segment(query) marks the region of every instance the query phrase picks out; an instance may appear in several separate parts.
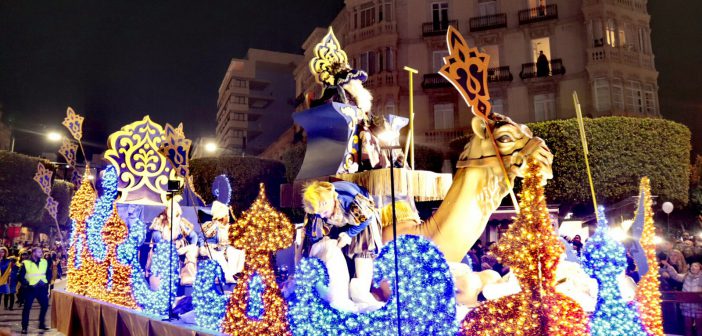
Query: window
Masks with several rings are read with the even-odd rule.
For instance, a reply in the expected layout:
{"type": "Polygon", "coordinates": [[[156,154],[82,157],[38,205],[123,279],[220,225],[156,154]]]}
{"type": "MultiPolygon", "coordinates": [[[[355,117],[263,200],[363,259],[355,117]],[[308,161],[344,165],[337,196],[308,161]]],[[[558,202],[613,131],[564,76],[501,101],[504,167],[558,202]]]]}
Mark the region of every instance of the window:
{"type": "Polygon", "coordinates": [[[359,59],[359,61],[360,69],[368,73],[369,71],[369,65],[368,67],[369,61],[369,57],[368,53],[361,53],[359,59]]]}
{"type": "Polygon", "coordinates": [[[231,82],[230,80],[229,88],[235,88],[233,87],[240,88],[246,88],[247,86],[247,81],[245,80],[240,79],[236,78],[232,78],[231,82]]]}
{"type": "Polygon", "coordinates": [[[624,25],[621,25],[618,32],[619,40],[618,46],[620,47],[624,47],[627,45],[626,32],[624,25]]]}
{"type": "Polygon", "coordinates": [[[230,101],[235,104],[247,104],[247,97],[245,96],[237,95],[233,95],[230,101]]]}
{"type": "Polygon", "coordinates": [[[546,94],[542,94],[533,96],[534,103],[535,121],[541,121],[553,119],[555,116],[555,99],[553,93],[546,94]]]}
{"type": "Polygon", "coordinates": [[[379,73],[383,71],[385,63],[384,62],[384,54],[382,50],[377,53],[377,70],[379,73]]]}
{"type": "Polygon", "coordinates": [[[448,2],[441,2],[439,3],[432,3],[432,18],[433,26],[435,30],[446,29],[448,28],[448,2]]]}
{"type": "Polygon", "coordinates": [[[598,112],[606,112],[611,110],[611,100],[609,82],[607,79],[603,78],[594,79],[595,107],[598,112]]]}
{"type": "Polygon", "coordinates": [[[246,121],[246,114],[244,113],[232,113],[232,120],[241,121],[246,121]]]}
{"type": "Polygon", "coordinates": [[[479,0],[478,3],[480,16],[482,16],[493,15],[497,13],[497,1],[495,0],[479,0]]]}
{"type": "Polygon", "coordinates": [[[440,69],[444,66],[443,57],[447,56],[449,55],[448,51],[444,50],[440,50],[442,51],[434,51],[433,53],[432,68],[434,73],[438,73],[440,69]]]}
{"type": "Polygon", "coordinates": [[[375,6],[373,2],[368,2],[360,6],[360,28],[364,28],[373,25],[375,22],[376,16],[375,12],[376,10],[375,6]]]}
{"type": "Polygon", "coordinates": [[[624,111],[624,105],[623,90],[622,83],[621,79],[616,78],[612,80],[611,85],[612,104],[614,108],[620,111],[624,111]]]}
{"type": "Polygon", "coordinates": [[[502,114],[504,115],[504,99],[500,98],[493,98],[491,99],[492,107],[492,112],[502,114]]]}
{"type": "Polygon", "coordinates": [[[592,22],[592,27],[593,39],[594,39],[593,43],[594,47],[600,47],[604,45],[604,41],[602,27],[602,21],[600,20],[595,20],[593,21],[592,22]]]}
{"type": "Polygon", "coordinates": [[[379,5],[379,21],[388,21],[388,22],[393,20],[392,15],[392,0],[383,0],[379,5]]]}
{"type": "Polygon", "coordinates": [[[616,32],[615,23],[613,19],[608,19],[606,22],[605,32],[606,38],[606,43],[608,46],[615,47],[615,38],[616,32]]]}
{"type": "Polygon", "coordinates": [[[643,114],[643,96],[641,88],[641,83],[637,81],[628,81],[626,92],[626,108],[627,112],[639,113],[643,114]]]}
{"type": "Polygon", "coordinates": [[[650,84],[646,84],[644,87],[645,106],[646,110],[646,114],[651,115],[658,115],[657,107],[656,98],[656,93],[654,89],[654,86],[650,84]]]}
{"type": "Polygon", "coordinates": [[[453,104],[449,103],[447,104],[440,104],[434,105],[434,129],[449,129],[454,128],[454,108],[453,104]]]}
{"type": "Polygon", "coordinates": [[[386,67],[385,65],[386,70],[391,71],[395,70],[394,65],[394,53],[393,49],[388,47],[387,49],[386,47],[386,57],[385,62],[386,60],[386,67]]]}
{"type": "Polygon", "coordinates": [[[648,51],[646,47],[646,40],[644,28],[638,28],[637,31],[637,37],[636,50],[644,53],[648,53],[648,51]]]}
{"type": "Polygon", "coordinates": [[[394,101],[388,101],[385,106],[385,115],[393,115],[396,113],[395,109],[395,105],[394,101]]]}
{"type": "Polygon", "coordinates": [[[371,51],[367,53],[368,55],[368,75],[372,75],[377,73],[376,68],[377,70],[377,65],[376,52],[371,51]]]}

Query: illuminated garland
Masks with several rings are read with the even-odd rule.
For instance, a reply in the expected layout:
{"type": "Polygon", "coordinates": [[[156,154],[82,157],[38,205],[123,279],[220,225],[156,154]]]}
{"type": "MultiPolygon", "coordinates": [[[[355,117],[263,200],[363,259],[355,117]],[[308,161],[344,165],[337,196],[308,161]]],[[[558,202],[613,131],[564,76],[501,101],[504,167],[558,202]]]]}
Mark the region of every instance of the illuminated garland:
{"type": "MultiPolygon", "coordinates": [[[[441,252],[429,241],[421,237],[407,235],[398,237],[397,241],[401,280],[399,286],[403,335],[455,335],[458,330],[456,319],[455,287],[447,264],[441,252]]],[[[388,303],[376,311],[358,314],[340,311],[333,308],[318,293],[317,287],[327,287],[329,280],[327,271],[322,261],[316,258],[305,258],[297,265],[295,298],[291,303],[289,318],[294,335],[397,335],[397,306],[395,295],[391,294],[388,303]]],[[[394,268],[394,243],[388,243],[381,251],[375,261],[374,278],[374,285],[378,287],[382,280],[388,279],[390,288],[394,288],[395,277],[394,268]]]]}
{"type": "Polygon", "coordinates": [[[158,290],[154,291],[150,290],[149,284],[144,276],[144,272],[136,259],[132,264],[132,273],[133,293],[137,303],[145,312],[162,317],[167,316],[168,312],[169,294],[172,300],[176,296],[177,284],[179,280],[178,263],[178,257],[175,246],[173,248],[171,270],[171,292],[169,292],[169,272],[168,268],[169,260],[170,241],[164,239],[155,245],[152,255],[152,261],[151,266],[152,276],[159,276],[161,280],[160,285],[158,290]]]}
{"type": "Polygon", "coordinates": [[[219,265],[214,260],[205,260],[198,263],[197,273],[194,288],[192,295],[192,301],[195,313],[196,324],[200,327],[216,331],[219,331],[222,320],[223,320],[229,297],[227,295],[219,293],[214,279],[219,279],[220,283],[224,282],[219,265]]]}
{"type": "MultiPolygon", "coordinates": [[[[66,287],[67,291],[83,295],[85,294],[85,285],[88,280],[83,276],[81,255],[83,254],[84,244],[86,238],[85,225],[87,217],[91,215],[97,195],[95,190],[88,179],[84,178],[78,190],[72,199],[69,208],[69,215],[72,220],[72,230],[70,244],[68,251],[67,272],[67,280],[66,287]]],[[[90,170],[86,169],[86,175],[90,170]]]]}
{"type": "Polygon", "coordinates": [[[107,246],[107,256],[104,267],[108,268],[108,276],[106,290],[102,298],[105,301],[122,306],[130,308],[136,308],[136,303],[132,294],[132,288],[131,275],[132,269],[130,265],[120,263],[117,259],[117,247],[123,243],[126,239],[128,234],[128,228],[126,223],[119,216],[115,202],[112,213],[105,225],[102,233],[104,242],[107,246]]]}
{"type": "Polygon", "coordinates": [[[589,238],[583,249],[583,268],[586,273],[597,280],[598,286],[598,294],[595,312],[591,315],[590,330],[593,336],[619,335],[634,336],[646,336],[641,320],[635,307],[627,303],[622,297],[617,279],[624,271],[627,264],[623,245],[608,235],[607,221],[604,214],[604,208],[600,206],[598,210],[598,227],[594,235],[589,238]]]}
{"type": "Polygon", "coordinates": [[[263,282],[261,277],[256,274],[254,274],[250,284],[248,306],[247,304],[246,315],[250,318],[258,320],[262,317],[264,312],[264,308],[262,298],[264,292],[265,286],[263,282]]]}
{"type": "Polygon", "coordinates": [[[234,335],[290,335],[287,317],[287,305],[281,295],[280,290],[276,282],[272,264],[272,254],[291,245],[294,237],[294,227],[286,216],[276,211],[267,201],[263,184],[261,184],[258,197],[251,206],[230,228],[229,236],[233,246],[246,251],[246,258],[243,273],[232,293],[222,328],[223,333],[234,335]],[[247,308],[252,292],[249,288],[255,274],[260,277],[264,287],[262,298],[264,311],[260,319],[252,319],[247,316],[247,308]]]}
{"type": "Polygon", "coordinates": [[[641,181],[640,186],[640,193],[644,198],[644,209],[637,209],[637,212],[644,211],[644,225],[640,243],[646,255],[648,266],[648,272],[642,276],[637,286],[636,293],[636,300],[638,304],[640,315],[645,329],[649,335],[661,336],[663,335],[660,287],[659,273],[660,269],[656,255],[654,239],[655,235],[655,227],[653,219],[653,214],[650,184],[648,177],[644,177],[641,181]]]}
{"type": "Polygon", "coordinates": [[[510,267],[520,284],[521,292],[491,301],[485,302],[468,314],[463,321],[460,332],[464,335],[587,335],[587,318],[582,308],[572,299],[556,291],[555,273],[560,257],[564,250],[552,226],[547,207],[540,168],[533,159],[529,159],[519,203],[521,210],[516,219],[498,243],[496,254],[498,261],[510,267]]]}
{"type": "Polygon", "coordinates": [[[137,260],[138,250],[144,240],[145,240],[147,231],[146,224],[140,219],[138,215],[131,215],[127,217],[128,231],[128,235],[125,242],[117,247],[117,260],[121,263],[127,265],[131,265],[137,260]]]}
{"type": "Polygon", "coordinates": [[[117,196],[117,175],[114,166],[108,165],[103,172],[101,187],[102,193],[95,205],[94,212],[88,219],[86,224],[87,228],[87,236],[88,248],[94,258],[99,262],[105,261],[107,250],[102,238],[102,229],[113,209],[113,203],[117,196]]]}

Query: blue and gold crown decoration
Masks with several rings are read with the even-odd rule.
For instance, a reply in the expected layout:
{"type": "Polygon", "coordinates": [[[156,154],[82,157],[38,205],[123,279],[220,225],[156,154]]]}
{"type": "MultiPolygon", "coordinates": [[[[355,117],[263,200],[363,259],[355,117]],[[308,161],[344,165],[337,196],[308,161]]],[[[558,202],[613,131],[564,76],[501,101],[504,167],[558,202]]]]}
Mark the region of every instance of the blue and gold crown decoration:
{"type": "Polygon", "coordinates": [[[490,57],[488,54],[480,52],[477,48],[470,48],[465,40],[458,30],[449,25],[447,33],[447,43],[449,55],[443,58],[445,64],[438,73],[448,80],[458,91],[469,106],[471,106],[474,114],[487,120],[491,113],[491,104],[489,101],[490,97],[488,89],[488,70],[490,57]]]}
{"type": "Polygon", "coordinates": [[[176,170],[177,175],[184,177],[188,175],[188,155],[192,142],[192,141],[186,138],[183,129],[183,125],[181,122],[176,129],[171,125],[167,123],[165,130],[165,139],[161,144],[158,151],[163,155],[176,170]]]}
{"type": "Polygon", "coordinates": [[[37,171],[35,174],[33,179],[38,183],[43,192],[47,195],[49,195],[51,191],[52,177],[53,173],[51,170],[47,169],[41,163],[37,163],[37,171]]]}
{"type": "Polygon", "coordinates": [[[74,143],[70,140],[68,138],[64,138],[61,147],[59,148],[59,152],[64,158],[67,163],[75,168],[77,155],[78,145],[74,143]]]}
{"type": "Polygon", "coordinates": [[[327,86],[331,86],[336,85],[335,75],[343,70],[349,70],[348,59],[347,55],[341,47],[339,42],[334,34],[333,30],[330,26],[328,32],[324,37],[314,48],[314,55],[309,64],[310,70],[314,76],[317,83],[327,86]]]}
{"type": "Polygon", "coordinates": [[[76,113],[71,107],[67,107],[67,115],[62,123],[70,132],[74,138],[78,141],[80,141],[82,137],[82,125],[84,118],[76,113]]]}
{"type": "Polygon", "coordinates": [[[118,189],[121,193],[120,203],[159,204],[167,203],[167,183],[170,178],[175,178],[176,172],[165,156],[160,155],[158,151],[164,140],[164,128],[151,120],[149,116],[145,116],[141,121],[134,122],[123,127],[118,131],[111,134],[108,138],[108,148],[104,156],[117,170],[119,184],[118,189]]]}

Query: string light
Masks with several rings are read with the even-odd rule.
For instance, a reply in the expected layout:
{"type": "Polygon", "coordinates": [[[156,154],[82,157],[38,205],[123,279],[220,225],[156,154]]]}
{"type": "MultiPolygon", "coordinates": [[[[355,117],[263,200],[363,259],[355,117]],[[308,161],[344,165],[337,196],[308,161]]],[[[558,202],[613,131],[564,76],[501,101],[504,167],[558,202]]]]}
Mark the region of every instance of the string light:
{"type": "MultiPolygon", "coordinates": [[[[399,283],[402,333],[406,335],[455,335],[458,330],[456,319],[455,287],[447,264],[442,254],[431,242],[420,236],[399,236],[396,241],[398,248],[398,261],[401,266],[399,283]]],[[[292,300],[289,317],[294,335],[397,335],[397,302],[393,293],[385,305],[378,310],[359,314],[337,310],[319,295],[317,288],[328,286],[329,279],[327,271],[322,261],[316,258],[303,258],[299,264],[296,273],[295,299],[292,300]]],[[[389,288],[394,288],[395,277],[394,266],[394,243],[385,245],[375,260],[374,285],[379,286],[382,280],[387,279],[389,288]]]]}
{"type": "Polygon", "coordinates": [[[262,317],[264,312],[264,308],[262,298],[264,292],[265,286],[261,278],[258,274],[254,274],[250,285],[249,294],[249,298],[246,311],[246,315],[250,318],[258,320],[262,317]]]}
{"type": "Polygon", "coordinates": [[[146,224],[137,216],[128,216],[127,220],[128,230],[127,238],[124,243],[120,244],[117,248],[117,260],[124,265],[131,265],[135,262],[137,262],[138,250],[142,243],[146,238],[146,224]]]}
{"type": "Polygon", "coordinates": [[[272,253],[292,245],[294,234],[294,227],[286,216],[276,211],[270,204],[266,198],[263,184],[261,184],[259,194],[257,198],[252,205],[230,228],[229,237],[235,248],[246,250],[246,259],[242,275],[232,293],[222,328],[223,333],[234,335],[291,335],[287,319],[287,305],[281,295],[280,290],[275,280],[272,264],[272,253]],[[264,312],[258,319],[252,319],[248,317],[247,310],[253,290],[250,290],[255,275],[260,278],[264,288],[261,297],[264,312]]]}
{"type": "Polygon", "coordinates": [[[590,328],[591,335],[596,336],[615,335],[642,336],[646,335],[635,304],[629,305],[622,297],[617,279],[624,271],[627,264],[623,245],[609,236],[608,232],[607,221],[604,214],[604,208],[600,206],[598,210],[598,227],[594,235],[589,238],[583,249],[582,265],[585,272],[596,280],[598,284],[598,294],[595,312],[591,315],[590,328]]]}
{"type": "Polygon", "coordinates": [[[496,253],[498,261],[510,267],[520,284],[521,292],[494,300],[485,302],[469,313],[462,322],[461,335],[587,335],[587,318],[582,308],[572,299],[556,291],[555,272],[564,249],[554,231],[547,208],[539,165],[532,158],[528,162],[519,204],[521,210],[516,219],[498,243],[496,253]]]}
{"type": "Polygon", "coordinates": [[[196,324],[200,327],[219,331],[222,320],[223,320],[228,301],[228,296],[219,292],[214,279],[218,279],[222,284],[223,278],[219,266],[215,261],[209,260],[199,261],[194,289],[192,295],[193,303],[196,319],[196,324]]]}
{"type": "Polygon", "coordinates": [[[159,288],[155,291],[150,288],[144,276],[144,272],[136,259],[132,263],[132,273],[133,293],[137,303],[145,312],[162,317],[167,316],[168,312],[169,294],[171,299],[175,298],[179,278],[178,265],[178,257],[175,246],[169,258],[170,242],[165,239],[157,243],[152,253],[151,276],[160,278],[159,288]],[[169,263],[170,259],[174,262],[170,264],[170,271],[173,276],[169,276],[169,263]],[[169,277],[171,281],[169,287],[169,277]]]}
{"type": "MultiPolygon", "coordinates": [[[[82,182],[78,190],[72,199],[69,208],[69,215],[72,221],[72,229],[68,254],[66,291],[73,292],[81,295],[85,295],[85,281],[89,281],[83,276],[82,267],[82,260],[81,255],[83,254],[84,244],[86,237],[85,224],[87,217],[92,214],[94,205],[97,195],[95,190],[89,180],[86,177],[82,182]]],[[[86,168],[86,175],[90,171],[86,168]]]]}
{"type": "Polygon", "coordinates": [[[639,312],[645,329],[649,335],[663,336],[661,301],[659,273],[659,266],[655,250],[655,224],[654,226],[650,182],[648,176],[641,179],[640,188],[640,193],[644,198],[644,209],[637,209],[637,212],[644,211],[644,222],[643,231],[640,239],[640,243],[646,255],[648,267],[648,272],[642,276],[638,284],[635,297],[638,304],[639,312]]]}
{"type": "Polygon", "coordinates": [[[102,192],[95,205],[93,214],[88,219],[86,223],[88,248],[91,254],[97,262],[101,262],[105,260],[107,251],[106,247],[102,239],[102,230],[108,218],[112,213],[114,201],[117,195],[117,175],[116,170],[113,165],[108,165],[103,172],[101,187],[102,192]]]}
{"type": "Polygon", "coordinates": [[[128,227],[124,220],[119,217],[115,200],[113,206],[113,210],[111,215],[105,224],[102,232],[103,240],[107,247],[107,256],[103,267],[107,268],[108,272],[107,287],[101,299],[111,303],[130,308],[136,308],[136,303],[132,294],[132,286],[131,277],[132,269],[130,265],[119,263],[117,255],[117,247],[126,241],[128,234],[128,227]]]}

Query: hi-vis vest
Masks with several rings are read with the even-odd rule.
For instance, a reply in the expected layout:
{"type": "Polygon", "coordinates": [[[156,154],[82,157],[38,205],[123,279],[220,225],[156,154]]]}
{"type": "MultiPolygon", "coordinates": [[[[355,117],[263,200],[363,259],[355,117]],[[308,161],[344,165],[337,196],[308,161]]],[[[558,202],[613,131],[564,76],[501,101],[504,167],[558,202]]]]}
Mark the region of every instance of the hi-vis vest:
{"type": "Polygon", "coordinates": [[[46,259],[41,259],[37,267],[37,264],[30,260],[22,261],[26,271],[25,278],[31,287],[35,285],[41,280],[48,285],[48,282],[46,277],[47,267],[48,267],[46,259]]]}

